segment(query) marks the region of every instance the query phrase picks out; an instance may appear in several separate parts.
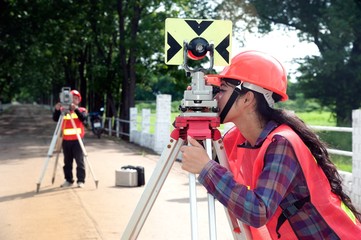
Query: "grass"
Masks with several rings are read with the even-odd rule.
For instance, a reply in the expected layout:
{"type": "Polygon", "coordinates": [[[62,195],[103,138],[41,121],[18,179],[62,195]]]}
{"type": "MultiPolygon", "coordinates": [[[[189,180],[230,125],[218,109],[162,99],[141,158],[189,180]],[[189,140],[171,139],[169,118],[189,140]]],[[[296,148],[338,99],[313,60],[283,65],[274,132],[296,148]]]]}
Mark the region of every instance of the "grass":
{"type": "Polygon", "coordinates": [[[303,121],[309,125],[328,126],[336,126],[336,121],[332,116],[330,112],[296,112],[297,116],[303,120],[303,121]]]}

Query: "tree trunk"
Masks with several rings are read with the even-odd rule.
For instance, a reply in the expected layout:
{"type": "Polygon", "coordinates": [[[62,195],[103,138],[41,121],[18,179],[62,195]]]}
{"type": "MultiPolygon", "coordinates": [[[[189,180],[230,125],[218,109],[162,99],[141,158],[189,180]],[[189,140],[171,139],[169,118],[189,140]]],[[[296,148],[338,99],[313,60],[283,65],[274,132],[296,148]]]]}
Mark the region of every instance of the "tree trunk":
{"type": "Polygon", "coordinates": [[[87,105],[87,83],[85,75],[86,58],[88,50],[89,50],[88,46],[86,46],[83,53],[83,51],[80,52],[79,61],[79,70],[80,86],[78,90],[80,93],[82,97],[82,101],[80,104],[81,106],[86,107],[87,105]]]}
{"type": "MultiPolygon", "coordinates": [[[[123,76],[122,83],[121,101],[120,106],[120,118],[126,120],[130,120],[129,108],[135,106],[135,95],[136,75],[135,71],[136,55],[136,48],[137,36],[140,18],[141,13],[142,9],[138,2],[129,3],[131,6],[133,14],[130,23],[130,39],[132,39],[132,42],[128,48],[129,55],[127,60],[126,52],[126,48],[124,39],[125,33],[125,24],[123,12],[127,7],[123,9],[123,2],[120,0],[118,0],[119,27],[120,40],[121,38],[119,49],[120,47],[121,64],[123,76]]],[[[125,125],[123,129],[124,133],[129,133],[129,125],[125,125]]],[[[129,137],[123,135],[123,139],[128,139],[129,137]]]]}

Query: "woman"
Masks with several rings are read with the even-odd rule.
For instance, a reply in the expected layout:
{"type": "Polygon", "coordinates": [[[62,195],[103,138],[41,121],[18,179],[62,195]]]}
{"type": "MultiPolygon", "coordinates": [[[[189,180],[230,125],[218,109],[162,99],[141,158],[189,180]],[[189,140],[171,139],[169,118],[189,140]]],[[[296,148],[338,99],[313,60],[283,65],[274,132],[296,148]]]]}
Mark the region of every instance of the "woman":
{"type": "Polygon", "coordinates": [[[220,83],[220,91],[216,97],[219,102],[221,123],[232,122],[236,125],[224,136],[224,143],[230,166],[230,171],[221,166],[214,161],[210,161],[207,154],[199,143],[190,137],[187,138],[191,146],[184,146],[180,149],[183,155],[182,162],[182,168],[188,172],[199,174],[198,181],[241,221],[251,227],[253,239],[266,239],[270,237],[274,239],[361,239],[360,213],[354,207],[342,188],[340,175],[330,159],[325,146],[318,138],[298,117],[286,111],[274,108],[274,103],[289,99],[286,93],[287,83],[286,73],[281,63],[274,58],[264,53],[256,51],[245,51],[234,57],[230,66],[226,67],[217,77],[220,83]],[[265,226],[267,231],[261,233],[256,229],[265,226]]]}

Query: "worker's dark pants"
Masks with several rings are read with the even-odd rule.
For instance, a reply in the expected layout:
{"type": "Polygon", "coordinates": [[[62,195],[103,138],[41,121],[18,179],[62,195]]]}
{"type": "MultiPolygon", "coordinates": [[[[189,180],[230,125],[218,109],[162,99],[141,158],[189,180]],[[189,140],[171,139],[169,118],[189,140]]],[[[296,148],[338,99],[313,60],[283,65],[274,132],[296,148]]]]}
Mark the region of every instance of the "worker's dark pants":
{"type": "Polygon", "coordinates": [[[76,172],[77,178],[77,182],[85,182],[85,175],[86,177],[85,170],[84,158],[83,153],[80,144],[78,140],[63,140],[62,147],[63,145],[64,163],[64,167],[63,167],[65,178],[68,182],[72,183],[74,182],[72,170],[73,166],[73,159],[75,159],[77,165],[76,172]]]}

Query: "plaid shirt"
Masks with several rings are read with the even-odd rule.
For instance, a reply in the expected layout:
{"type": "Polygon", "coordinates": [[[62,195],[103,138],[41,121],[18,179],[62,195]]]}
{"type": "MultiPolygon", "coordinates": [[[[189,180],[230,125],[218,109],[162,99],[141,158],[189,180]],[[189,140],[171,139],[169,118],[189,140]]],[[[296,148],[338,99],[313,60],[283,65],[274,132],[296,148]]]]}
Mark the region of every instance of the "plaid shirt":
{"type": "MultiPolygon", "coordinates": [[[[209,161],[200,174],[198,178],[199,182],[216,198],[243,222],[249,225],[257,228],[266,224],[274,214],[276,210],[279,206],[288,206],[300,199],[309,196],[309,192],[304,175],[295,155],[293,148],[289,141],[282,136],[276,135],[266,151],[265,158],[264,168],[258,179],[256,188],[252,190],[248,190],[247,186],[235,182],[232,173],[214,161],[209,161]]],[[[291,218],[291,224],[297,236],[302,239],[339,239],[337,237],[310,202],[307,202],[299,212],[291,218]]],[[[260,135],[254,147],[260,148],[266,138],[277,126],[275,122],[270,121],[260,135]]]]}

